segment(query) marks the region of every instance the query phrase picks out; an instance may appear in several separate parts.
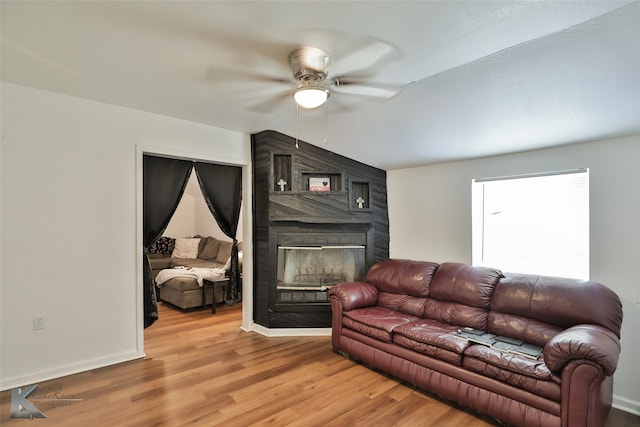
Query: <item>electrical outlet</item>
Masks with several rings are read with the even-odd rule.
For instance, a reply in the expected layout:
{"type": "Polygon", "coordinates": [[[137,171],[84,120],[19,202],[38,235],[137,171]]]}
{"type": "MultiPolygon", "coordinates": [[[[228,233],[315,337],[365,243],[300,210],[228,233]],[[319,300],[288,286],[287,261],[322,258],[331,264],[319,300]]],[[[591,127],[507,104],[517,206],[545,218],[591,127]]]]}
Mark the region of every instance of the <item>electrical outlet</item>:
{"type": "Polygon", "coordinates": [[[33,329],[34,331],[38,330],[42,330],[45,329],[45,317],[43,316],[34,316],[33,319],[33,329]]]}

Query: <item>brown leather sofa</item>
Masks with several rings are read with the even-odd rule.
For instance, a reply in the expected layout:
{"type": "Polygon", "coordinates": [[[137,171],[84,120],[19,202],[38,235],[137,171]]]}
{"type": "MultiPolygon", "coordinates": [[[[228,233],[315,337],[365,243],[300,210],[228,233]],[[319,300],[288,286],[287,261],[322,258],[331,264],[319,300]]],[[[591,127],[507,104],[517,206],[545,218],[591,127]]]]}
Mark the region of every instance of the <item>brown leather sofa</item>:
{"type": "Polygon", "coordinates": [[[438,263],[403,260],[385,260],[371,267],[364,282],[340,284],[329,290],[332,313],[332,348],[336,351],[449,400],[511,425],[520,426],[603,426],[611,406],[613,379],[619,356],[622,307],[618,296],[604,285],[589,281],[521,274],[502,274],[499,270],[456,263],[438,263]],[[537,359],[466,341],[453,335],[466,326],[493,334],[521,340],[544,349],[537,359]]]}

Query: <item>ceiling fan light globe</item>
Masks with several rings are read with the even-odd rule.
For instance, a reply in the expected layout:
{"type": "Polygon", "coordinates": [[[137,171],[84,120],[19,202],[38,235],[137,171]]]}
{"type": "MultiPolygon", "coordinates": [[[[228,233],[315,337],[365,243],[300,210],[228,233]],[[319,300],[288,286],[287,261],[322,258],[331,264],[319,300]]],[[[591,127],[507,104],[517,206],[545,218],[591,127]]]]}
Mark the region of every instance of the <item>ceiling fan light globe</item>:
{"type": "Polygon", "coordinates": [[[323,105],[326,101],[329,95],[329,91],[323,88],[313,87],[304,87],[297,89],[293,92],[293,96],[297,104],[301,107],[308,109],[313,109],[323,105]]]}

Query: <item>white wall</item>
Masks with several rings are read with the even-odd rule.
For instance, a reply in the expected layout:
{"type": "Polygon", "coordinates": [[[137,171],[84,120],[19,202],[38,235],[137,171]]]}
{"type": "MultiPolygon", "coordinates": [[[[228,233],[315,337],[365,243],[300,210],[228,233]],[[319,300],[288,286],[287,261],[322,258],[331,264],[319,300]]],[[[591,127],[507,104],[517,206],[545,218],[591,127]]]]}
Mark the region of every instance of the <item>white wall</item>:
{"type": "Polygon", "coordinates": [[[623,302],[624,318],[622,332],[622,351],[618,369],[614,378],[614,406],[640,414],[640,372],[637,368],[637,356],[640,352],[640,285],[637,273],[640,251],[640,170],[638,163],[640,156],[640,135],[631,137],[567,146],[518,154],[389,171],[387,175],[390,225],[390,257],[444,262],[449,261],[471,263],[471,179],[476,178],[564,170],[585,167],[590,168],[590,207],[591,279],[605,284],[617,292],[623,302]]]}
{"type": "MultiPolygon", "coordinates": [[[[221,240],[231,241],[232,239],[225,235],[220,228],[207,205],[200,188],[196,175],[194,170],[191,176],[185,193],[191,195],[194,200],[194,219],[195,234],[203,236],[211,236],[221,240]]],[[[236,237],[239,242],[243,241],[243,225],[241,220],[236,231],[236,237]]]]}
{"type": "MultiPolygon", "coordinates": [[[[211,236],[221,240],[231,241],[232,239],[223,233],[205,202],[203,197],[195,197],[194,210],[195,233],[204,236],[211,236]]],[[[236,236],[237,242],[243,242],[243,226],[242,221],[238,225],[236,236]]]]}
{"type": "MultiPolygon", "coordinates": [[[[127,360],[141,356],[140,301],[141,211],[141,147],[243,165],[244,198],[250,197],[250,144],[247,135],[180,120],[2,82],[1,207],[1,242],[0,305],[1,333],[0,388],[5,389],[127,360]],[[41,331],[32,331],[32,317],[45,315],[46,329],[41,331]]],[[[251,221],[250,213],[244,212],[245,221],[251,221]]]]}
{"type": "Polygon", "coordinates": [[[191,237],[197,234],[195,224],[195,197],[185,193],[181,199],[163,235],[174,238],[180,238],[191,237]]]}
{"type": "MultiPolygon", "coordinates": [[[[192,171],[182,198],[179,203],[163,235],[175,238],[190,237],[195,235],[208,236],[212,236],[220,240],[230,241],[231,239],[223,233],[208,207],[200,189],[196,174],[192,171]]],[[[242,242],[242,220],[237,227],[236,237],[239,242],[242,242]]]]}

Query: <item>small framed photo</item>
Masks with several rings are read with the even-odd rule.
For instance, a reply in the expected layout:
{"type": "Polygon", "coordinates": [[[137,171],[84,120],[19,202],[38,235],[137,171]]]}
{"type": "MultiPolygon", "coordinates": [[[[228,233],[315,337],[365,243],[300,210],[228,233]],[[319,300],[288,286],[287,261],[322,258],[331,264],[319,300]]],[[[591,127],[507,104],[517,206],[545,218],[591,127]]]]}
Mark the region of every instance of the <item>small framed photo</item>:
{"type": "Polygon", "coordinates": [[[328,177],[309,177],[309,191],[320,192],[327,192],[331,191],[330,178],[328,177]]]}

